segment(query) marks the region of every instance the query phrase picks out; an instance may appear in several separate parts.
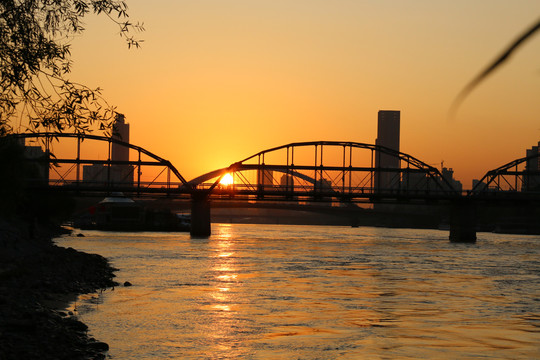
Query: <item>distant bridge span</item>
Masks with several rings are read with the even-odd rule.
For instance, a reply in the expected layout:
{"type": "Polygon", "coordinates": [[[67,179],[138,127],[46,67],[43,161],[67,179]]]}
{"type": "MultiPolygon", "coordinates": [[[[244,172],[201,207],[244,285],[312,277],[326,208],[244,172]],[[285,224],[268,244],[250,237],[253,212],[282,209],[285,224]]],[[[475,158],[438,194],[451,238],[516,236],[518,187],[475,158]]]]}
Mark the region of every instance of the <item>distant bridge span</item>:
{"type": "Polygon", "coordinates": [[[38,141],[44,152],[40,155],[31,154],[29,160],[49,166],[56,174],[56,179],[52,180],[49,176],[48,186],[68,191],[72,190],[82,193],[96,193],[125,191],[129,193],[143,194],[148,193],[156,194],[167,193],[175,189],[182,189],[186,192],[190,192],[186,180],[171,162],[143,148],[114,138],[87,134],[57,133],[25,133],[9,135],[14,139],[38,141]],[[60,139],[73,139],[75,143],[75,148],[69,156],[56,156],[52,149],[53,141],[60,141],[60,139]],[[112,155],[113,149],[113,144],[120,147],[135,151],[137,155],[137,160],[115,160],[112,155]],[[83,154],[82,147],[90,142],[106,145],[106,154],[96,154],[96,150],[90,151],[91,155],[83,154]],[[91,166],[96,165],[102,167],[101,172],[97,172],[85,180],[81,173],[85,165],[91,166]],[[160,169],[159,174],[146,181],[141,179],[142,171],[149,168],[160,169]],[[165,173],[167,180],[157,182],[158,176],[165,173]],[[61,172],[56,169],[63,165],[69,166],[61,172]],[[100,159],[100,155],[106,157],[100,159]]]}
{"type": "Polygon", "coordinates": [[[437,169],[410,155],[381,146],[355,142],[320,141],[287,144],[262,151],[227,167],[204,174],[188,182],[189,187],[210,190],[214,195],[255,196],[259,199],[290,199],[299,197],[303,200],[326,201],[330,198],[341,201],[379,201],[387,198],[420,199],[455,196],[459,194],[437,169]],[[377,157],[396,157],[400,164],[399,168],[392,168],[377,166],[377,157]],[[222,186],[222,177],[230,173],[235,179],[230,185],[222,186]]]}
{"type": "Polygon", "coordinates": [[[242,201],[264,200],[287,201],[297,203],[316,201],[342,203],[359,202],[382,203],[445,202],[451,205],[455,220],[451,228],[450,237],[476,240],[474,206],[480,201],[504,201],[523,202],[538,204],[540,200],[540,172],[530,164],[538,161],[538,154],[515,160],[487,173],[473,190],[465,194],[459,193],[437,169],[410,155],[377,145],[353,142],[325,141],[291,143],[262,151],[222,169],[215,170],[189,181],[184,178],[172,163],[143,148],[113,138],[84,134],[31,133],[11,135],[15,139],[33,139],[39,141],[45,148],[42,156],[27,158],[47,169],[46,179],[26,179],[32,188],[97,195],[123,191],[127,196],[148,196],[186,197],[192,199],[192,217],[196,235],[210,235],[210,200],[215,198],[242,201]],[[54,157],[50,150],[51,141],[71,138],[75,145],[74,155],[54,157]],[[121,146],[137,153],[136,160],[117,160],[112,155],[112,146],[121,146]],[[94,151],[90,155],[82,151],[82,146],[90,141],[106,145],[105,158],[100,159],[94,151]],[[393,168],[381,166],[384,158],[397,159],[399,165],[393,168]],[[95,167],[94,178],[81,176],[81,172],[86,166],[95,167]],[[228,183],[223,181],[226,174],[230,174],[234,180],[228,183]],[[49,177],[49,168],[56,173],[56,180],[49,177]],[[62,174],[57,170],[63,166],[69,167],[62,174]],[[143,173],[153,175],[148,179],[143,179],[143,173]],[[158,169],[156,174],[145,169],[158,169]]]}
{"type": "Polygon", "coordinates": [[[471,196],[481,196],[486,193],[505,192],[509,192],[513,193],[520,192],[531,195],[540,193],[540,153],[536,153],[525,157],[514,160],[495,169],[488,171],[473,188],[470,193],[471,196]]]}

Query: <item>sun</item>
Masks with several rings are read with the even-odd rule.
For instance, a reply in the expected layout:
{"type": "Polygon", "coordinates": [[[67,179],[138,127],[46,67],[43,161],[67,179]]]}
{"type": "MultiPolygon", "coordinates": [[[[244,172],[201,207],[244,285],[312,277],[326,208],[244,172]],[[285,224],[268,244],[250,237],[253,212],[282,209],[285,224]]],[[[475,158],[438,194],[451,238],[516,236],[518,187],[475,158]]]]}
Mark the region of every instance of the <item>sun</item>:
{"type": "Polygon", "coordinates": [[[227,173],[221,178],[220,183],[221,185],[228,186],[233,184],[234,182],[234,180],[232,174],[228,173],[227,173]]]}

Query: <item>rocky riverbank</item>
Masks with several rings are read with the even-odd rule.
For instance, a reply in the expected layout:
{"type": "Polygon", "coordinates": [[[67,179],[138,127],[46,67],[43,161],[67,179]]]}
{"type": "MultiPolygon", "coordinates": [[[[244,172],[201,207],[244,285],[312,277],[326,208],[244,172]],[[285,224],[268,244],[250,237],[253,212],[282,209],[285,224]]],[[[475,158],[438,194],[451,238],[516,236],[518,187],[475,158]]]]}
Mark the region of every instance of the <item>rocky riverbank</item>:
{"type": "Polygon", "coordinates": [[[107,344],[91,338],[86,325],[79,321],[73,314],[58,310],[61,304],[67,305],[68,299],[75,300],[77,294],[92,292],[117,285],[113,280],[115,269],[110,266],[106,259],[98,255],[82,253],[70,248],[64,248],[54,245],[51,239],[60,234],[61,228],[49,225],[30,225],[20,221],[7,221],[0,218],[0,360],[21,359],[105,359],[108,348],[107,344]]]}

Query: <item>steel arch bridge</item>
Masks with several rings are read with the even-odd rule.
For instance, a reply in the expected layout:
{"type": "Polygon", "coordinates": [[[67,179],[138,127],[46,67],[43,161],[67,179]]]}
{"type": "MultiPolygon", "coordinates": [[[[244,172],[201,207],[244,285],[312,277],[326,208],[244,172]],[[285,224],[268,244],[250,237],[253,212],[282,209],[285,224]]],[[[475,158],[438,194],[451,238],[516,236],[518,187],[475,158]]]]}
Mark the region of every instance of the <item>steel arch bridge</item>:
{"type": "Polygon", "coordinates": [[[39,178],[27,179],[30,185],[36,187],[46,187],[66,191],[75,191],[79,193],[100,193],[123,192],[130,194],[167,194],[189,192],[188,183],[171,162],[141,147],[114,138],[87,134],[55,133],[26,133],[8,135],[17,141],[28,141],[37,143],[42,149],[41,151],[26,151],[25,157],[42,168],[42,173],[39,178]],[[62,156],[52,151],[53,143],[61,140],[66,141],[71,140],[76,148],[75,155],[67,156],[62,156]],[[133,150],[137,155],[135,160],[116,159],[114,153],[117,152],[133,150]],[[104,147],[105,159],[96,158],[96,150],[85,151],[85,147],[104,147]],[[151,176],[145,180],[142,176],[144,172],[149,172],[151,176]],[[43,178],[47,179],[44,184],[43,178]]]}
{"type": "Polygon", "coordinates": [[[410,155],[380,146],[354,142],[324,141],[291,143],[262,151],[222,169],[212,171],[188,182],[170,162],[143,148],[113,138],[83,134],[31,133],[7,136],[17,141],[28,140],[36,142],[41,146],[27,147],[25,156],[28,161],[34,163],[41,174],[25,180],[28,186],[38,190],[68,191],[83,195],[97,195],[123,192],[128,196],[164,196],[178,198],[192,198],[192,235],[210,236],[210,199],[234,199],[244,201],[269,200],[298,203],[317,201],[336,203],[365,202],[385,202],[390,203],[415,202],[432,203],[441,201],[451,207],[450,239],[475,241],[475,204],[486,202],[537,205],[540,201],[539,153],[518,159],[488,172],[470,193],[462,194],[452,187],[451,183],[435,168],[410,155]],[[62,156],[61,152],[51,153],[51,143],[70,140],[76,149],[74,156],[62,156]],[[96,150],[89,152],[83,148],[89,143],[97,143],[106,149],[104,159],[96,158],[96,150]],[[136,152],[136,160],[117,156],[119,149],[136,152]],[[225,182],[225,176],[230,176],[233,181],[225,182]]]}
{"type": "Polygon", "coordinates": [[[233,164],[226,168],[215,170],[191,180],[188,185],[196,189],[205,190],[217,197],[233,197],[239,199],[270,200],[365,202],[374,202],[416,200],[436,200],[455,197],[459,194],[437,169],[410,155],[381,146],[356,142],[318,141],[292,143],[265,150],[233,164]],[[383,158],[394,158],[399,166],[393,167],[380,166],[383,158]],[[223,183],[224,176],[232,176],[231,183],[223,183]]]}
{"type": "MultiPolygon", "coordinates": [[[[87,134],[51,133],[29,133],[8,135],[14,139],[35,141],[44,148],[42,156],[31,155],[29,160],[47,167],[47,185],[38,179],[29,179],[42,187],[46,186],[58,189],[92,193],[99,192],[123,191],[129,194],[164,195],[169,196],[202,193],[219,198],[231,197],[264,200],[349,201],[389,201],[417,199],[450,199],[460,195],[437,169],[410,155],[380,146],[365,143],[334,141],[296,142],[264,150],[222,169],[212,171],[188,182],[171,162],[143,148],[114,138],[87,134]],[[75,148],[75,156],[55,156],[51,150],[53,142],[72,141],[75,148]],[[135,160],[116,160],[113,154],[115,146],[136,152],[135,160]],[[91,147],[94,142],[106,146],[104,158],[96,158],[95,152],[83,151],[85,146],[91,147]],[[378,165],[382,157],[391,157],[398,160],[398,166],[391,168],[378,165]],[[85,178],[84,169],[87,165],[100,168],[101,172],[85,178]],[[233,177],[233,182],[227,186],[221,182],[226,173],[233,177]],[[151,178],[143,178],[142,173],[152,174],[151,178]]],[[[488,172],[466,196],[473,198],[503,198],[530,197],[540,193],[540,171],[531,163],[540,161],[538,153],[509,162],[488,172]]]]}
{"type": "Polygon", "coordinates": [[[536,201],[540,200],[540,153],[536,153],[519,159],[514,160],[495,169],[488,171],[482,178],[473,188],[468,195],[469,197],[499,200],[519,200],[524,199],[536,201]]]}

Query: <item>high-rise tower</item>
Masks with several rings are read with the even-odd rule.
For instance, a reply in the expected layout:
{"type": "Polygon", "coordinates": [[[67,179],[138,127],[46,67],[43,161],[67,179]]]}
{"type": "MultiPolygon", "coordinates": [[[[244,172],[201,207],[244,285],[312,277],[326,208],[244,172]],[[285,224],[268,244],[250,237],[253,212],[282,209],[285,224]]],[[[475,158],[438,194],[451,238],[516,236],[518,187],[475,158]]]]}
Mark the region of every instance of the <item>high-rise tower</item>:
{"type": "MultiPolygon", "coordinates": [[[[129,161],[129,147],[112,142],[110,157],[112,162],[127,162],[123,164],[114,163],[109,166],[101,164],[87,165],[83,166],[83,181],[89,184],[93,184],[97,186],[101,186],[105,184],[112,184],[128,186],[133,186],[134,167],[126,163],[129,161]]],[[[113,133],[111,138],[122,142],[129,143],[129,134],[130,126],[125,122],[125,118],[123,114],[117,114],[113,126],[113,133]]]]}
{"type": "MultiPolygon", "coordinates": [[[[125,122],[125,115],[117,113],[113,127],[113,134],[112,138],[119,140],[126,143],[129,143],[129,139],[130,125],[125,122]]],[[[112,143],[111,148],[111,160],[116,161],[129,161],[129,148],[116,143],[112,143]]]]}
{"type": "MultiPolygon", "coordinates": [[[[110,180],[114,183],[129,186],[133,185],[133,166],[125,164],[115,164],[111,169],[110,180]]],[[[123,114],[117,113],[113,127],[113,133],[112,138],[127,143],[130,141],[130,125],[125,121],[125,117],[123,114]]],[[[129,147],[118,144],[113,142],[111,145],[111,161],[129,161],[129,147]]]]}
{"type": "MultiPolygon", "coordinates": [[[[383,146],[392,150],[399,151],[400,147],[400,111],[386,110],[380,110],[378,113],[378,122],[377,137],[375,144],[379,146],[383,146]]],[[[399,172],[395,171],[380,170],[375,172],[375,182],[374,187],[377,189],[391,189],[396,188],[399,184],[399,172]]],[[[400,169],[399,158],[379,151],[375,155],[375,167],[382,169],[400,169]]]]}
{"type": "Polygon", "coordinates": [[[540,175],[537,175],[540,170],[540,157],[537,157],[540,152],[540,142],[538,142],[538,145],[526,150],[526,157],[533,157],[527,161],[525,169],[528,173],[527,175],[523,177],[522,191],[528,191],[540,189],[540,175]]]}

